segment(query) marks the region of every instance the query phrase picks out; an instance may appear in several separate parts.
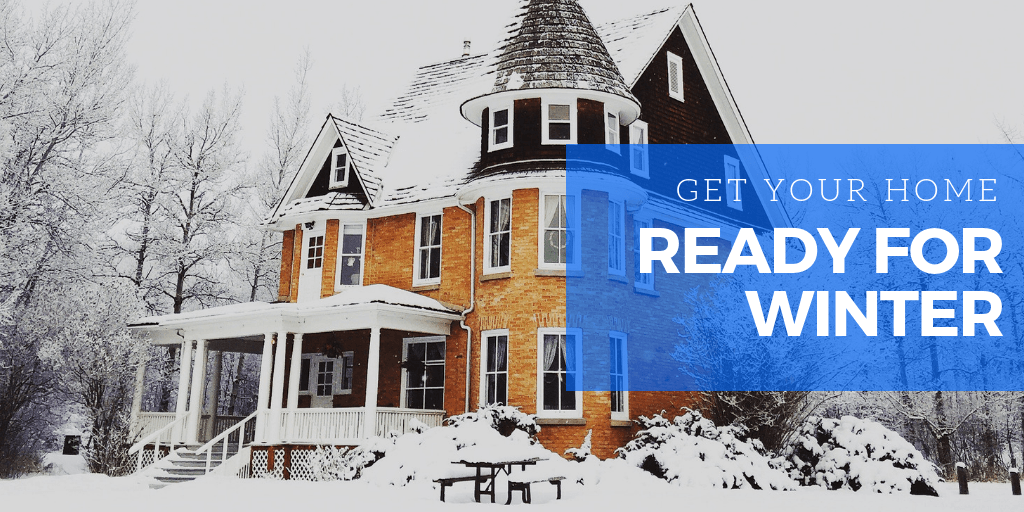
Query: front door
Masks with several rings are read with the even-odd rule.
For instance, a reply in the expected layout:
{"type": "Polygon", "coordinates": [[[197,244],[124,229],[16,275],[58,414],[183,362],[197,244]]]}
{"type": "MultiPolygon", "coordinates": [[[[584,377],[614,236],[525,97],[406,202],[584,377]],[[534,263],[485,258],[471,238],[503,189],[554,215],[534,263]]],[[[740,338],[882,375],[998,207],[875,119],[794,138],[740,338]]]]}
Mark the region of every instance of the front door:
{"type": "Polygon", "coordinates": [[[302,258],[299,276],[298,303],[320,299],[325,251],[325,227],[322,225],[303,232],[302,258]]]}

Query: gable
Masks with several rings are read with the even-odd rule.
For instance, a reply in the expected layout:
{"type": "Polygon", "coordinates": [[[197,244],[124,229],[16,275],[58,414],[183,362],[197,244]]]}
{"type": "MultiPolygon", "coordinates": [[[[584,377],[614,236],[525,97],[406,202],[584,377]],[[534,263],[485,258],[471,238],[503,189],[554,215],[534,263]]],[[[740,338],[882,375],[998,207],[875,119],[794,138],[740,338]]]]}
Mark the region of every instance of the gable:
{"type": "MultiPolygon", "coordinates": [[[[334,192],[351,195],[355,199],[359,201],[363,204],[369,204],[368,196],[359,179],[350,179],[348,186],[341,188],[330,189],[330,180],[332,168],[330,153],[323,161],[319,171],[309,188],[303,197],[306,199],[325,196],[329,193],[334,192]]],[[[339,139],[332,145],[332,149],[336,148],[343,147],[343,142],[339,139]]]]}

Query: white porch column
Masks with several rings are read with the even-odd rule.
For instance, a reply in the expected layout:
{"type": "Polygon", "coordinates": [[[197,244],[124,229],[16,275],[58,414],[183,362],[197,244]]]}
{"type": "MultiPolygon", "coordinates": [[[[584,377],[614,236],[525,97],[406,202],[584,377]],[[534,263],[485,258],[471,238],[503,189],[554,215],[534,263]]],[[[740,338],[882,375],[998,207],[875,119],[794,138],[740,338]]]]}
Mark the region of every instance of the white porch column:
{"type": "MultiPolygon", "coordinates": [[[[179,382],[176,405],[176,421],[180,420],[187,414],[188,392],[191,372],[192,352],[192,340],[187,340],[182,342],[180,349],[179,360],[179,382]]],[[[180,424],[174,428],[173,435],[174,442],[182,442],[186,433],[181,429],[180,424]]]]}
{"type": "Polygon", "coordinates": [[[371,330],[367,368],[366,389],[364,413],[364,422],[363,435],[365,439],[376,435],[377,415],[377,399],[379,379],[380,349],[380,327],[374,326],[371,330]]]}
{"type": "Polygon", "coordinates": [[[130,435],[138,435],[141,431],[140,419],[143,395],[145,387],[145,376],[147,363],[147,359],[144,355],[137,366],[135,386],[131,410],[130,425],[130,435]]]}
{"type": "Polygon", "coordinates": [[[264,343],[259,381],[257,408],[258,413],[256,423],[255,442],[262,442],[266,441],[266,412],[268,411],[272,364],[273,354],[272,356],[274,333],[266,333],[264,343]]]}
{"type": "Polygon", "coordinates": [[[196,344],[195,357],[193,367],[193,376],[191,386],[191,394],[189,408],[188,428],[187,443],[194,444],[198,442],[198,433],[203,409],[206,369],[207,364],[206,357],[207,353],[206,346],[206,340],[199,339],[196,344]]]}
{"type": "Polygon", "coordinates": [[[214,360],[213,370],[206,394],[208,398],[208,405],[205,413],[209,416],[205,431],[202,433],[205,440],[209,440],[214,437],[219,403],[220,386],[222,374],[223,356],[223,351],[217,351],[214,360]]]}
{"type": "Polygon", "coordinates": [[[285,362],[286,357],[287,333],[282,331],[278,335],[275,353],[272,385],[270,415],[269,414],[268,442],[272,444],[279,444],[282,440],[281,424],[282,420],[285,362]]]}
{"type": "Polygon", "coordinates": [[[298,408],[298,404],[301,368],[302,352],[302,333],[295,333],[293,336],[293,344],[291,358],[287,405],[289,418],[288,421],[287,440],[291,441],[294,440],[294,435],[295,413],[298,408]]]}

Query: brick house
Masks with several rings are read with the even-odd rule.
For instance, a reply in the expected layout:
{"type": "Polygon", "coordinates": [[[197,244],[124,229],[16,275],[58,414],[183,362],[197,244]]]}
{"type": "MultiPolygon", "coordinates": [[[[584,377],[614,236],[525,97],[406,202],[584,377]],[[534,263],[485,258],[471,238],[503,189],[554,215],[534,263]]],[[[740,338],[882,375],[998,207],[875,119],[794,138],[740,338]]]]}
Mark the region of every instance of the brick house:
{"type": "Polygon", "coordinates": [[[679,177],[648,168],[648,144],[748,144],[752,142],[691,6],[663,10],[594,27],[575,0],[533,0],[526,3],[502,49],[422,67],[406,91],[379,117],[363,124],[328,116],[292,184],[265,225],[283,236],[279,301],[236,305],[141,320],[134,328],[148,335],[154,344],[181,347],[181,369],[176,413],[140,412],[142,379],[133,412],[147,437],[136,449],[167,443],[192,444],[226,438],[249,452],[254,471],[281,470],[315,444],[353,445],[391,430],[405,431],[413,417],[431,426],[486,403],[506,403],[538,416],[541,443],[557,452],[579,444],[592,429],[594,454],[608,458],[634,434],[633,418],[690,405],[694,398],[686,392],[626,391],[626,375],[668,358],[660,349],[627,353],[627,345],[646,328],[642,319],[625,320],[605,300],[583,319],[567,316],[566,284],[584,273],[603,277],[595,295],[627,294],[649,311],[674,307],[673,296],[701,281],[685,275],[637,274],[630,241],[641,227],[717,226],[726,231],[749,225],[763,230],[788,223],[784,212],[764,200],[759,184],[767,175],[758,158],[735,154],[706,169],[693,169],[692,178],[747,176],[742,205],[685,206],[673,196],[679,177]],[[206,362],[210,350],[263,354],[257,411],[247,418],[222,419],[200,410],[206,393],[206,362]],[[566,146],[574,144],[602,144],[631,163],[617,193],[566,190],[566,146]],[[611,347],[610,390],[584,392],[567,389],[583,346],[611,347]],[[573,219],[592,217],[609,226],[608,236],[599,240],[572,240],[573,219]]]}

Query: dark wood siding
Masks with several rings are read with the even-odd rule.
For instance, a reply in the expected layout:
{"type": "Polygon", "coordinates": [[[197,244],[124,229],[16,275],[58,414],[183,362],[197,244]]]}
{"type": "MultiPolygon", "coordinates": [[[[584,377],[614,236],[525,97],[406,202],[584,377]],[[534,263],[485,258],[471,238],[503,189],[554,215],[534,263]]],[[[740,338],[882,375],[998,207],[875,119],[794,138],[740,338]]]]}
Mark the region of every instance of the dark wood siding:
{"type": "MultiPolygon", "coordinates": [[[[331,191],[330,186],[331,160],[331,156],[328,156],[323,163],[320,170],[305,197],[308,198],[324,196],[331,191]]],[[[365,204],[368,202],[365,192],[360,185],[358,180],[354,175],[350,175],[349,184],[347,187],[334,190],[341,192],[351,193],[365,204]]],[[[340,140],[335,143],[334,148],[343,146],[340,140]]]]}
{"type": "Polygon", "coordinates": [[[541,145],[541,98],[529,98],[514,101],[513,128],[513,147],[491,152],[487,152],[489,132],[489,112],[486,108],[483,113],[481,139],[481,158],[473,174],[474,179],[506,171],[511,167],[522,168],[516,162],[543,160],[565,160],[565,147],[561,145],[541,145]]]}

